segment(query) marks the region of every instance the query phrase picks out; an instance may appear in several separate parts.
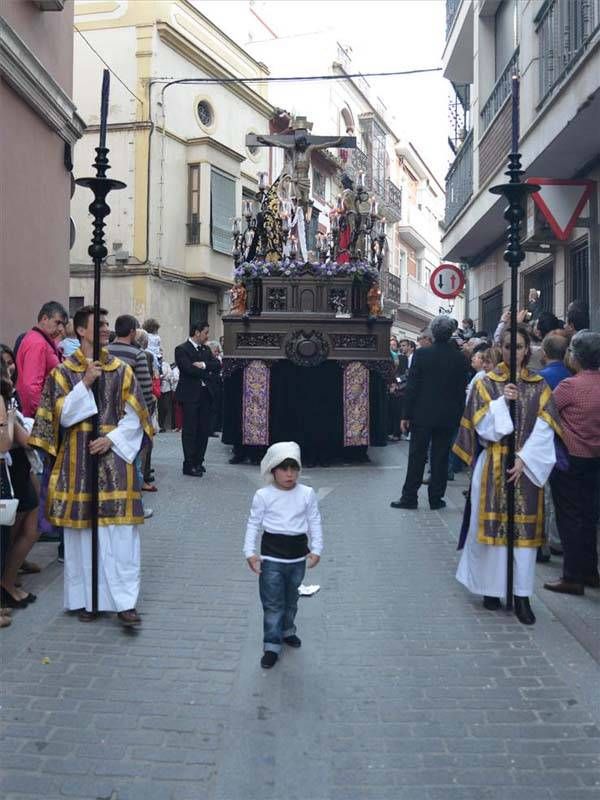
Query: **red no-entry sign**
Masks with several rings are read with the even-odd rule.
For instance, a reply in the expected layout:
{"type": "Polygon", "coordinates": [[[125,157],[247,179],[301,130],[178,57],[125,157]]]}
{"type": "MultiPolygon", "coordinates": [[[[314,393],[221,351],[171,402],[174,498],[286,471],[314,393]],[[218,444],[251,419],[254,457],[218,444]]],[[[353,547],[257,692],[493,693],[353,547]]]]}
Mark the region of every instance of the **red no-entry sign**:
{"type": "Polygon", "coordinates": [[[454,264],[444,263],[434,270],[430,278],[430,287],[434,294],[443,299],[452,299],[456,297],[463,291],[465,284],[465,278],[461,269],[454,264]]]}

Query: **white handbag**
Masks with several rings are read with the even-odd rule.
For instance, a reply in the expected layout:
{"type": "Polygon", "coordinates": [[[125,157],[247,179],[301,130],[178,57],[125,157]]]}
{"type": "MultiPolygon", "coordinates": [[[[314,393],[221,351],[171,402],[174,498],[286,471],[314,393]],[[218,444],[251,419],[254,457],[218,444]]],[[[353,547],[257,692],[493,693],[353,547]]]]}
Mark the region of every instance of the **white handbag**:
{"type": "Polygon", "coordinates": [[[3,458],[0,462],[4,464],[9,487],[10,487],[11,497],[9,498],[0,498],[0,526],[11,527],[15,522],[17,510],[20,501],[14,497],[14,492],[10,476],[10,471],[6,463],[3,458]]]}

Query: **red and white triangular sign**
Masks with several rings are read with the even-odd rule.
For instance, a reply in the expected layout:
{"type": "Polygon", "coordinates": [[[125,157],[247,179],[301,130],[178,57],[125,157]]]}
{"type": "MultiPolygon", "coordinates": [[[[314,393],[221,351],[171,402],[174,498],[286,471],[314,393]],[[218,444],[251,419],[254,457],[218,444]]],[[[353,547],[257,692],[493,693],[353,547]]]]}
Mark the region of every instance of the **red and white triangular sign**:
{"type": "Polygon", "coordinates": [[[577,222],[582,210],[595,187],[595,181],[587,180],[554,179],[530,177],[525,182],[540,185],[540,190],[532,195],[534,202],[549,224],[557,239],[564,241],[568,239],[577,222]]]}

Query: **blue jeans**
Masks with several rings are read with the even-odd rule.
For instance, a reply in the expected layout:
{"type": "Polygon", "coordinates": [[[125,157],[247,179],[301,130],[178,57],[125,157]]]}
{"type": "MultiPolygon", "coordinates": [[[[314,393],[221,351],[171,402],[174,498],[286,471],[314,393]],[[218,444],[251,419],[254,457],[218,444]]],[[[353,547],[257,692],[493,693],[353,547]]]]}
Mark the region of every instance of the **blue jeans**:
{"type": "Polygon", "coordinates": [[[294,634],[296,630],[294,623],[297,611],[298,597],[298,589],[305,575],[306,565],[305,560],[290,563],[262,560],[259,582],[259,591],[264,613],[264,651],[281,652],[283,638],[294,634]]]}

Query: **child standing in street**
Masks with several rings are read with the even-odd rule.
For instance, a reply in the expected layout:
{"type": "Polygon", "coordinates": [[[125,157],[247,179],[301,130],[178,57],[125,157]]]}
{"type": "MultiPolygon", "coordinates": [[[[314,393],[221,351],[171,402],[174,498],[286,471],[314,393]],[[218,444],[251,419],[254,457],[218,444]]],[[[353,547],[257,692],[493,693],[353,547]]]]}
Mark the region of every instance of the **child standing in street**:
{"type": "Polygon", "coordinates": [[[322,550],[322,528],[317,496],[313,489],[298,482],[301,465],[300,447],[294,442],[278,442],[268,449],[261,463],[261,474],[269,484],[255,492],[245,534],[244,551],[249,567],[259,576],[259,591],[264,614],[264,651],[260,665],[266,669],[273,667],[284,643],[293,648],[299,648],[302,642],[296,634],[295,618],[297,613],[298,591],[305,574],[306,563],[310,569],[318,564],[322,550]],[[262,532],[260,555],[256,552],[258,535],[262,532]]]}

